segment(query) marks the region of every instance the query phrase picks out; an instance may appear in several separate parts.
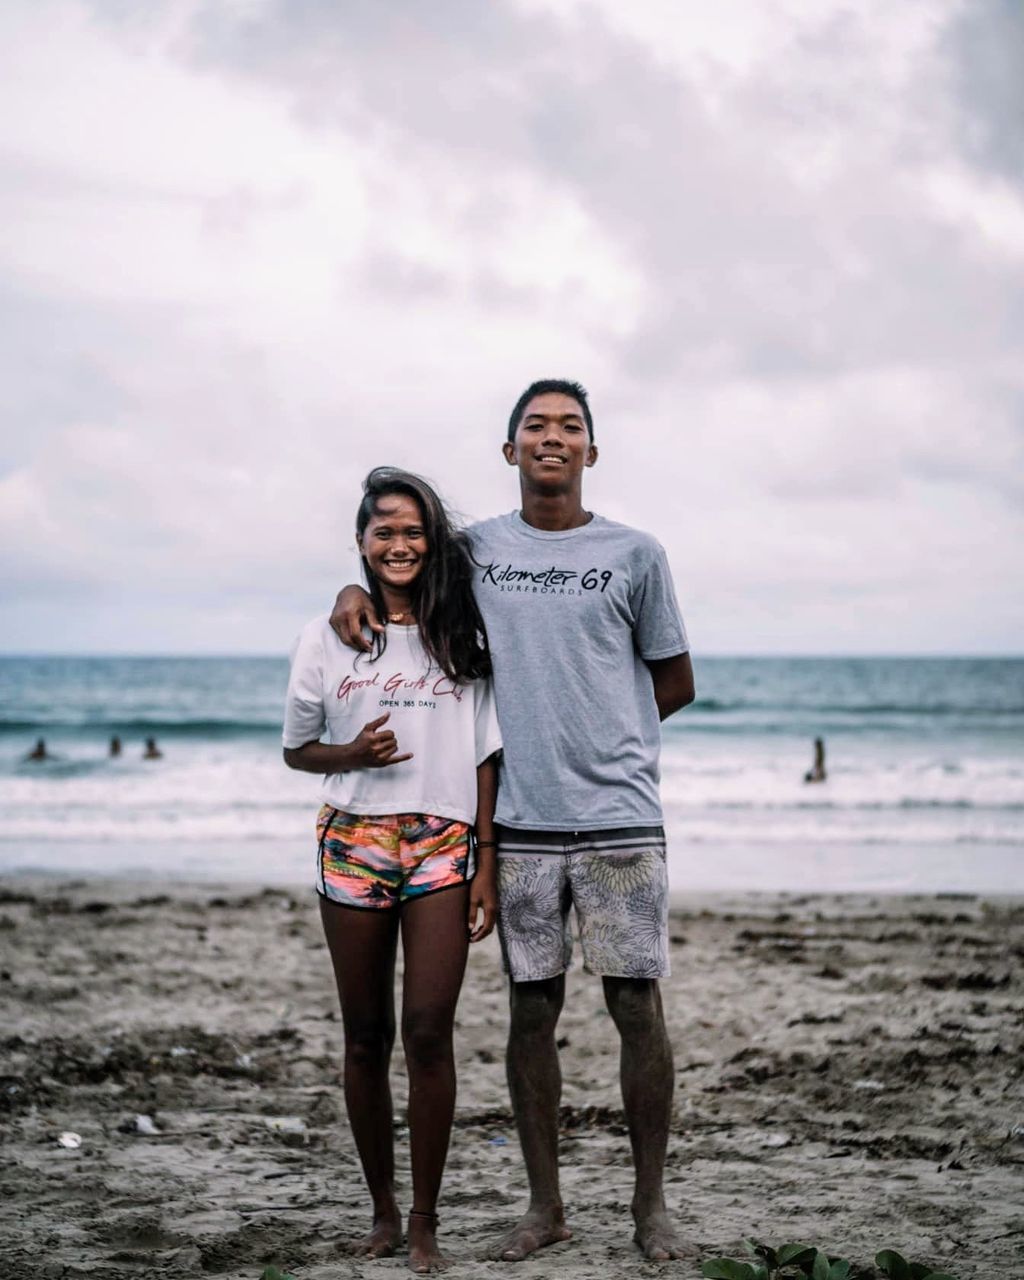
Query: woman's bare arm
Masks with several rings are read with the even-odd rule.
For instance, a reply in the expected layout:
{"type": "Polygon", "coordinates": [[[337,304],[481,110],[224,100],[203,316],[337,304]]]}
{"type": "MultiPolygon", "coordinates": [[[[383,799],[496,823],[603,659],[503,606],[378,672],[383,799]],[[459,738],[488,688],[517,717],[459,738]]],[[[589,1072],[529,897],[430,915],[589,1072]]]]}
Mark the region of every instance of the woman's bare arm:
{"type": "Polygon", "coordinates": [[[390,713],[386,714],[366,724],[352,742],[345,744],[327,744],[314,740],[298,748],[283,748],[284,761],[290,768],[320,774],[343,773],[358,769],[387,767],[413,758],[412,753],[398,754],[398,743],[393,731],[380,728],[389,719],[390,713]]]}
{"type": "Polygon", "coordinates": [[[491,756],[477,768],[477,792],[478,796],[476,829],[477,843],[477,870],[470,887],[468,922],[471,942],[480,941],[493,930],[497,917],[498,906],[494,820],[497,786],[497,769],[496,756],[491,756]]]}

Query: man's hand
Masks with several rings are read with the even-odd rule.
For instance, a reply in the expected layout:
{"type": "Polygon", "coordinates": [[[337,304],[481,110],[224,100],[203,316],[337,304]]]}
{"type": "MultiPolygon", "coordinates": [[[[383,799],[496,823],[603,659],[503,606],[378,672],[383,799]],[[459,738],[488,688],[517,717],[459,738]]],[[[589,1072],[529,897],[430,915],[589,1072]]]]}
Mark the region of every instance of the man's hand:
{"type": "Polygon", "coordinates": [[[414,758],[412,753],[398,754],[398,743],[393,731],[380,729],[390,717],[390,712],[366,724],[355,739],[346,746],[350,769],[387,767],[414,758]]]}
{"type": "Polygon", "coordinates": [[[366,652],[371,650],[373,642],[364,635],[364,627],[374,633],[383,634],[385,628],[379,620],[371,599],[367,592],[357,585],[351,584],[339,591],[329,622],[332,628],[345,646],[366,652]]]}
{"type": "Polygon", "coordinates": [[[471,883],[468,910],[468,925],[471,944],[478,942],[492,932],[497,918],[498,898],[495,872],[493,862],[489,860],[489,865],[479,867],[471,883]],[[476,923],[480,915],[480,924],[476,923]]]}

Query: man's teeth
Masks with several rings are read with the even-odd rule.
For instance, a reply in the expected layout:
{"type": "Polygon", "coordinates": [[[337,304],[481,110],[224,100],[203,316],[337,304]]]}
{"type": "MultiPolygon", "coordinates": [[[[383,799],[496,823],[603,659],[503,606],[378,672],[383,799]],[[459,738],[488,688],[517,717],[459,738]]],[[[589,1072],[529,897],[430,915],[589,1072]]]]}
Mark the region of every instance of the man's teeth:
{"type": "Polygon", "coordinates": [[[540,455],[540,461],[556,462],[560,463],[564,461],[561,457],[554,455],[540,455]]]}

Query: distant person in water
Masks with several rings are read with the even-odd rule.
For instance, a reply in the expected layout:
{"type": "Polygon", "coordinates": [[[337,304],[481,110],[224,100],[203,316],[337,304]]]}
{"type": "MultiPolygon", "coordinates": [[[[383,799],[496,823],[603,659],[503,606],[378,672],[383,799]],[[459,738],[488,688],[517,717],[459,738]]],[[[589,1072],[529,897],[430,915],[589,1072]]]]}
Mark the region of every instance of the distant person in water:
{"type": "Polygon", "coordinates": [[[115,735],[111,737],[109,747],[109,758],[115,758],[120,757],[122,753],[122,745],[119,736],[115,735]]]}
{"type": "Polygon", "coordinates": [[[27,761],[45,761],[53,759],[52,755],[47,751],[44,738],[39,738],[34,747],[24,758],[27,761]]]}
{"type": "Polygon", "coordinates": [[[804,775],[804,783],[816,783],[826,781],[827,777],[825,766],[825,753],[824,742],[820,736],[814,739],[814,761],[812,769],[804,775]]]}
{"type": "MultiPolygon", "coordinates": [[[[142,759],[149,760],[157,760],[163,758],[163,754],[158,747],[154,738],[147,738],[142,759]]],[[[112,750],[111,754],[114,754],[112,750]]]]}

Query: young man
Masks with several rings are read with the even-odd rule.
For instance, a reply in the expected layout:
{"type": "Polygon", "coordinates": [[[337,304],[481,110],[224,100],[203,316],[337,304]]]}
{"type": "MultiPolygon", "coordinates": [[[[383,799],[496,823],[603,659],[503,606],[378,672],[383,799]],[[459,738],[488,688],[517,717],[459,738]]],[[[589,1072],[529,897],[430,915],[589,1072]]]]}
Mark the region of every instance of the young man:
{"type": "MultiPolygon", "coordinates": [[[[582,476],[598,459],[586,391],[576,383],[549,380],[531,384],[511,414],[504,457],[519,473],[522,510],[479,523],[468,530],[479,569],[475,590],[492,651],[495,695],[504,744],[496,812],[501,943],[510,978],[509,1088],[531,1190],[528,1210],[493,1252],[500,1260],[519,1261],[539,1248],[569,1238],[559,1187],[558,1116],[561,1082],[556,1035],[571,954],[569,903],[575,907],[586,970],[601,976],[607,1006],[621,1038],[621,1084],[636,1172],[633,1204],[636,1242],[651,1261],[684,1256],[663,1199],[663,1171],[671,1114],[673,1066],[657,982],[668,974],[667,889],[664,834],[658,789],[659,721],[694,699],[687,640],[664,553],[653,537],[584,510],[582,476]]],[[[349,587],[338,598],[332,622],[344,642],[366,648],[362,626],[377,627],[361,589],[349,587]]]]}

